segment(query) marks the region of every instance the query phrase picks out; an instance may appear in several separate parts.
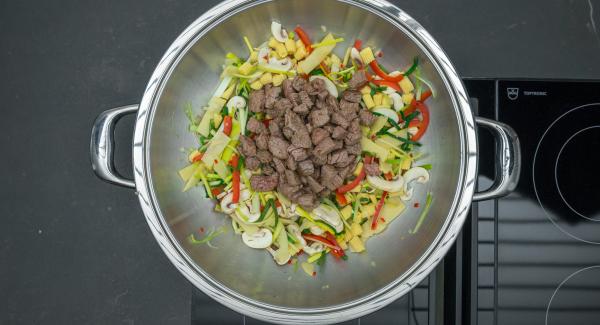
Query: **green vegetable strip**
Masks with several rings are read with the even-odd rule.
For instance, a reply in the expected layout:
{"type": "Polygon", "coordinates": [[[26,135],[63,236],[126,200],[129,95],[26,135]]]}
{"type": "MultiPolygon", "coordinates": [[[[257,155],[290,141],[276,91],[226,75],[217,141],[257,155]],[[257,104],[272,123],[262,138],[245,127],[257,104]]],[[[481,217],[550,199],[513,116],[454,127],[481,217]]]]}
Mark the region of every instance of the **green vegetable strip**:
{"type": "Polygon", "coordinates": [[[418,142],[413,141],[399,136],[394,135],[388,132],[384,133],[389,136],[405,143],[406,144],[410,144],[418,146],[420,146],[422,145],[418,142]]]}
{"type": "Polygon", "coordinates": [[[413,59],[413,63],[412,65],[404,74],[404,76],[408,76],[410,75],[415,71],[418,66],[419,62],[418,57],[416,57],[413,59]]]}
{"type": "Polygon", "coordinates": [[[417,233],[421,226],[430,209],[430,208],[432,201],[432,195],[430,191],[427,195],[426,202],[425,206],[420,215],[416,225],[414,229],[409,231],[409,233],[413,234],[417,233]]]}

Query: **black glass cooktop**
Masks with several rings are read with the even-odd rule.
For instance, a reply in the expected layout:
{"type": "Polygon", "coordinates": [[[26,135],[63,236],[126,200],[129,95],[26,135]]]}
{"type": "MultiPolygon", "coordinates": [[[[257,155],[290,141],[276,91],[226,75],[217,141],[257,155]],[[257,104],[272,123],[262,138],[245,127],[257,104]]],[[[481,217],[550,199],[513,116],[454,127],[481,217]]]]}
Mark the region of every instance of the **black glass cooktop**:
{"type": "MultiPolygon", "coordinates": [[[[437,269],[413,291],[382,310],[345,324],[600,324],[600,82],[528,80],[465,79],[475,114],[507,123],[515,129],[520,138],[523,158],[520,182],[515,192],[505,198],[473,204],[470,215],[457,242],[437,269]]],[[[191,324],[263,324],[258,321],[242,316],[216,303],[199,291],[193,290],[191,324]]],[[[480,156],[478,181],[480,190],[488,187],[494,178],[494,142],[485,130],[479,133],[480,156]]]]}

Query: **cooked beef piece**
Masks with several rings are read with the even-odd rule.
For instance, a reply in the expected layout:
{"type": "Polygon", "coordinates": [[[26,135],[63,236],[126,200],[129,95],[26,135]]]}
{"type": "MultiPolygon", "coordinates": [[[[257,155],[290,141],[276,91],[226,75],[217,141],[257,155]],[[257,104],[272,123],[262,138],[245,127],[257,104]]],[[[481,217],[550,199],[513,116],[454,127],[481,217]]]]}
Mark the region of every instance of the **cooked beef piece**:
{"type": "Polygon", "coordinates": [[[346,145],[346,150],[347,150],[349,154],[358,155],[360,155],[362,151],[362,149],[360,143],[356,143],[354,144],[346,145]]]}
{"type": "Polygon", "coordinates": [[[272,162],[272,157],[271,153],[267,150],[258,150],[256,156],[262,164],[263,163],[269,163],[271,160],[272,162]]]}
{"type": "Polygon", "coordinates": [[[313,87],[311,83],[307,83],[304,88],[303,90],[307,92],[306,93],[312,96],[313,96],[317,95],[320,90],[313,87]]]}
{"type": "Polygon", "coordinates": [[[291,170],[295,170],[294,171],[297,169],[297,161],[292,158],[294,157],[288,156],[287,160],[286,161],[286,167],[291,170]]]}
{"type": "Polygon", "coordinates": [[[296,105],[293,109],[294,112],[302,115],[306,115],[310,110],[310,106],[309,106],[304,103],[299,104],[301,105],[296,105]]]}
{"type": "Polygon", "coordinates": [[[326,90],[325,85],[325,81],[320,78],[314,78],[314,79],[310,81],[311,85],[315,90],[319,91],[326,90]]]}
{"type": "Polygon", "coordinates": [[[308,93],[304,91],[300,91],[298,94],[301,101],[303,103],[310,107],[311,106],[315,105],[314,104],[308,93]]]}
{"type": "Polygon", "coordinates": [[[326,90],[321,90],[317,95],[317,96],[320,101],[324,101],[329,96],[329,92],[326,90]]]}
{"type": "Polygon", "coordinates": [[[286,113],[287,110],[291,110],[294,106],[290,100],[286,98],[281,98],[279,99],[278,99],[274,106],[275,110],[279,113],[278,114],[277,116],[281,116],[286,113]]]}
{"type": "Polygon", "coordinates": [[[299,130],[295,133],[291,139],[291,143],[294,145],[299,147],[308,149],[312,147],[310,134],[306,128],[299,130]]]}
{"type": "Polygon", "coordinates": [[[288,155],[287,150],[289,143],[285,140],[282,138],[274,136],[270,136],[268,144],[269,150],[273,155],[273,156],[283,160],[287,159],[288,155]]]}
{"type": "Polygon", "coordinates": [[[329,124],[322,127],[330,134],[332,134],[335,128],[335,126],[331,124],[329,124]]]}
{"type": "Polygon", "coordinates": [[[327,163],[327,155],[319,156],[315,156],[314,153],[311,157],[311,159],[315,165],[319,166],[324,165],[327,163]]]}
{"type": "Polygon", "coordinates": [[[278,173],[283,174],[285,171],[285,167],[284,162],[283,162],[279,159],[274,157],[273,160],[272,164],[275,169],[278,173]]]}
{"type": "Polygon", "coordinates": [[[326,187],[325,189],[318,193],[319,197],[324,198],[328,197],[331,193],[332,192],[328,189],[326,187]]]}
{"type": "Polygon", "coordinates": [[[253,190],[259,192],[271,191],[275,189],[278,184],[278,176],[274,174],[269,176],[259,175],[252,175],[250,179],[250,183],[253,190]]]}
{"type": "Polygon", "coordinates": [[[340,168],[345,167],[349,165],[354,161],[355,157],[348,154],[347,150],[343,149],[340,149],[333,152],[328,155],[328,164],[333,165],[336,167],[340,168]]]}
{"type": "Polygon", "coordinates": [[[338,112],[336,112],[332,114],[331,119],[332,123],[333,123],[340,126],[344,128],[347,128],[349,125],[349,120],[342,114],[338,112]]]}
{"type": "Polygon", "coordinates": [[[374,122],[376,120],[376,116],[368,110],[364,109],[361,109],[359,112],[360,124],[366,126],[371,126],[374,122]]]}
{"type": "Polygon", "coordinates": [[[260,162],[257,157],[253,157],[251,156],[245,158],[245,166],[250,170],[256,170],[260,166],[260,162]]]}
{"type": "Polygon", "coordinates": [[[279,192],[289,199],[295,202],[295,198],[299,195],[295,194],[301,189],[302,185],[298,185],[294,186],[289,184],[285,182],[285,176],[282,176],[280,180],[277,189],[278,193],[279,192]]]}
{"type": "Polygon", "coordinates": [[[316,157],[325,157],[332,151],[333,151],[336,145],[334,141],[330,138],[328,137],[324,139],[313,149],[313,155],[316,157]]]}
{"type": "Polygon", "coordinates": [[[311,176],[307,176],[308,185],[313,192],[317,193],[321,192],[324,188],[321,184],[312,177],[311,176]]]}
{"type": "Polygon", "coordinates": [[[242,155],[246,157],[255,156],[257,151],[256,146],[253,140],[246,136],[242,135],[240,135],[239,139],[240,141],[238,145],[238,149],[242,155]]]}
{"type": "Polygon", "coordinates": [[[300,174],[304,176],[308,176],[314,174],[314,165],[312,161],[308,159],[298,162],[297,170],[300,174]]]}
{"type": "Polygon", "coordinates": [[[344,147],[344,141],[342,140],[334,140],[334,145],[335,143],[334,150],[340,149],[344,147]]]}
{"type": "Polygon", "coordinates": [[[346,179],[350,175],[353,170],[353,167],[355,166],[349,165],[341,168],[337,168],[338,173],[342,179],[346,179]]]}
{"type": "Polygon", "coordinates": [[[289,170],[289,169],[285,171],[286,182],[291,185],[293,186],[300,185],[301,183],[298,176],[295,171],[289,170]]]}
{"type": "Polygon", "coordinates": [[[266,165],[261,168],[262,169],[262,173],[266,175],[274,175],[272,174],[276,173],[275,169],[269,165],[266,165]]]}
{"type": "Polygon", "coordinates": [[[316,180],[320,179],[320,168],[317,168],[315,165],[315,169],[313,174],[312,177],[316,180]]]}
{"type": "Polygon", "coordinates": [[[368,81],[364,70],[359,70],[354,73],[352,78],[350,79],[348,83],[348,87],[351,89],[359,89],[363,87],[368,81]]]}
{"type": "Polygon", "coordinates": [[[283,129],[283,133],[286,139],[290,139],[294,136],[294,132],[291,128],[287,127],[284,127],[283,129]]]}
{"type": "Polygon", "coordinates": [[[287,150],[288,150],[289,155],[291,155],[296,161],[300,161],[304,160],[309,157],[308,156],[307,150],[303,148],[292,144],[287,150]]]}
{"type": "Polygon", "coordinates": [[[282,84],[282,87],[285,99],[286,98],[291,99],[291,94],[295,93],[295,92],[292,85],[292,80],[288,79],[285,79],[282,84]]]}
{"type": "Polygon", "coordinates": [[[327,109],[327,103],[324,101],[320,99],[318,99],[315,101],[315,105],[316,109],[327,109]]]}
{"type": "Polygon", "coordinates": [[[307,185],[308,180],[307,179],[305,176],[300,176],[300,180],[303,185],[307,185]]]}
{"type": "Polygon", "coordinates": [[[303,104],[300,98],[299,94],[294,92],[295,93],[291,93],[289,98],[292,103],[292,104],[297,105],[303,104]]]}
{"type": "Polygon", "coordinates": [[[329,165],[325,165],[321,167],[321,184],[331,191],[335,190],[343,184],[343,179],[338,175],[337,171],[333,166],[329,165]]]}
{"type": "Polygon", "coordinates": [[[265,97],[266,95],[265,102],[265,108],[269,109],[273,108],[274,105],[277,99],[280,95],[282,90],[281,87],[271,87],[267,89],[265,86],[265,97]]]}
{"type": "Polygon", "coordinates": [[[309,123],[307,123],[306,126],[308,132],[311,133],[313,129],[312,125],[309,123]]]}
{"type": "Polygon", "coordinates": [[[304,208],[310,211],[314,209],[317,205],[318,207],[318,202],[316,202],[316,197],[314,193],[308,191],[304,191],[303,194],[299,195],[296,200],[297,200],[298,204],[304,208]]]}
{"type": "Polygon", "coordinates": [[[353,90],[347,90],[342,94],[342,98],[348,102],[359,103],[362,97],[362,95],[359,91],[353,90]]]}
{"type": "Polygon", "coordinates": [[[263,132],[265,133],[260,133],[259,135],[255,137],[255,143],[258,149],[261,150],[268,150],[268,141],[269,137],[268,132],[263,132]]]}
{"type": "Polygon", "coordinates": [[[284,128],[284,133],[291,141],[295,145],[299,147],[306,148],[311,148],[311,139],[305,124],[303,120],[295,113],[291,111],[288,111],[285,116],[285,122],[286,128],[292,129],[293,133],[287,132],[284,128]]]}
{"type": "Polygon", "coordinates": [[[311,133],[311,139],[313,144],[315,145],[319,144],[322,140],[328,137],[329,137],[329,132],[326,130],[322,128],[314,128],[311,133]]]}
{"type": "Polygon", "coordinates": [[[337,100],[337,98],[332,95],[327,96],[327,97],[325,101],[328,107],[330,107],[333,112],[339,108],[339,104],[337,100]]]}
{"type": "Polygon", "coordinates": [[[346,134],[346,130],[342,127],[340,126],[336,126],[333,131],[331,137],[334,139],[342,139],[344,138],[346,134]]]}
{"type": "Polygon", "coordinates": [[[377,163],[365,163],[363,166],[364,169],[366,174],[372,176],[376,176],[380,175],[381,172],[377,163]]]}
{"type": "Polygon", "coordinates": [[[292,85],[295,91],[296,90],[298,92],[302,91],[307,83],[307,80],[301,77],[296,76],[292,81],[292,85]]]}
{"type": "MultiPolygon", "coordinates": [[[[347,115],[345,114],[355,115],[358,111],[360,109],[360,105],[357,103],[350,102],[342,99],[339,104],[339,109],[342,114],[347,115]]],[[[346,116],[350,119],[354,117],[346,116]]]]}
{"type": "Polygon", "coordinates": [[[313,127],[320,127],[325,125],[329,122],[330,118],[329,113],[326,109],[313,109],[309,115],[309,120],[313,127]]]}
{"type": "Polygon", "coordinates": [[[265,95],[264,90],[260,90],[252,91],[249,96],[249,107],[250,111],[255,112],[261,112],[263,109],[265,105],[265,95]]]}
{"type": "Polygon", "coordinates": [[[246,126],[248,130],[254,133],[258,134],[267,132],[267,128],[264,124],[253,117],[251,117],[248,121],[246,126]]]}
{"type": "Polygon", "coordinates": [[[296,132],[302,129],[306,128],[305,124],[302,118],[297,114],[290,110],[286,112],[284,119],[285,126],[296,132]]]}
{"type": "Polygon", "coordinates": [[[352,121],[348,129],[348,132],[344,141],[346,145],[350,145],[358,143],[362,137],[362,134],[360,126],[359,120],[358,118],[353,120],[352,121]]]}
{"type": "Polygon", "coordinates": [[[280,127],[278,123],[276,123],[277,118],[270,121],[269,126],[268,128],[271,136],[280,137],[282,137],[282,132],[280,127]]]}

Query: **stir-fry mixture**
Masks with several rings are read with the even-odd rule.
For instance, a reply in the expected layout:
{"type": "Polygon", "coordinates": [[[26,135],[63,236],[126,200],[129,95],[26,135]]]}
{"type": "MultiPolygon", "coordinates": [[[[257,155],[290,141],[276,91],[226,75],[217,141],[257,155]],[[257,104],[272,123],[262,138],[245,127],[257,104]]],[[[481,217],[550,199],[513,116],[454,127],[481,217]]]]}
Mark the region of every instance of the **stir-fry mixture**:
{"type": "MultiPolygon", "coordinates": [[[[301,264],[306,274],[315,275],[313,263],[321,263],[327,254],[346,261],[346,251],[364,252],[367,239],[381,232],[404,211],[408,201],[415,201],[411,206],[422,211],[411,232],[416,232],[421,225],[432,201],[430,193],[422,206],[413,197],[414,185],[428,182],[430,165],[419,164],[423,154],[420,141],[428,129],[430,114],[425,101],[435,93],[428,82],[421,77],[418,58],[403,71],[388,71],[377,61],[384,54],[357,40],[349,47],[336,54],[336,47],[346,40],[323,31],[324,37],[317,41],[317,35],[309,36],[299,25],[289,34],[278,22],[272,22],[269,41],[254,47],[248,37],[243,37],[249,53],[244,59],[231,52],[226,55],[220,83],[199,117],[195,115],[190,104],[186,109],[190,122],[190,129],[198,138],[200,144],[189,153],[189,165],[178,172],[185,183],[184,192],[197,185],[203,186],[207,197],[217,201],[215,209],[229,216],[234,230],[248,247],[267,250],[278,265],[297,264],[300,255],[305,252],[309,257],[301,264]]],[[[213,231],[200,240],[193,233],[189,240],[194,243],[208,243],[221,232],[213,231]]]]}

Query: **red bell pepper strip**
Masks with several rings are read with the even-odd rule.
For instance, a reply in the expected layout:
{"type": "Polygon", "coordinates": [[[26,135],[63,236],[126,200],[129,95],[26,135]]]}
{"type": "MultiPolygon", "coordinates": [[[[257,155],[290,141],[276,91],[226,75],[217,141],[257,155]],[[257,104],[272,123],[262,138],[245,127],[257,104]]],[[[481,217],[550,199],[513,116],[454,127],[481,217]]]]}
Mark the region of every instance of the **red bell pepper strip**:
{"type": "Polygon", "coordinates": [[[311,48],[312,43],[306,32],[299,26],[297,26],[294,30],[306,48],[309,53],[312,52],[312,46],[311,48]]]}
{"type": "Polygon", "coordinates": [[[204,153],[201,152],[200,154],[195,156],[191,161],[193,163],[200,161],[201,161],[202,158],[204,153]]]}
{"type": "Polygon", "coordinates": [[[401,91],[400,87],[399,87],[398,83],[385,80],[372,80],[372,82],[378,86],[385,86],[393,89],[396,91],[401,91]]]}
{"type": "Polygon", "coordinates": [[[421,96],[418,101],[414,99],[411,102],[403,111],[405,115],[408,115],[415,111],[418,102],[423,102],[429,98],[432,94],[431,90],[428,89],[421,94],[421,96]]]}
{"type": "Polygon", "coordinates": [[[393,179],[393,175],[391,171],[389,172],[388,172],[384,174],[385,178],[385,179],[389,181],[393,179]]]}
{"type": "Polygon", "coordinates": [[[379,65],[376,60],[374,60],[369,64],[374,73],[385,80],[392,82],[397,82],[401,81],[404,77],[403,73],[393,77],[384,72],[379,66],[379,65]]]}
{"type": "Polygon", "coordinates": [[[424,102],[432,95],[432,91],[429,89],[425,90],[427,91],[422,92],[421,96],[419,100],[420,102],[424,102]]]}
{"type": "Polygon", "coordinates": [[[331,251],[332,255],[333,255],[338,258],[342,258],[345,256],[345,252],[344,251],[339,244],[336,239],[335,236],[328,232],[325,234],[326,238],[338,249],[335,249],[331,251]]]}
{"type": "Polygon", "coordinates": [[[344,206],[348,204],[348,202],[346,198],[343,193],[336,192],[336,199],[338,203],[342,206],[344,206]]]}
{"type": "Polygon", "coordinates": [[[218,186],[220,187],[213,188],[211,189],[212,195],[216,197],[217,196],[221,193],[222,193],[224,188],[223,186],[218,186]]]}
{"type": "Polygon", "coordinates": [[[232,128],[232,117],[228,115],[226,115],[223,119],[223,130],[224,134],[228,136],[231,134],[232,128]]]}
{"type": "Polygon", "coordinates": [[[230,164],[233,168],[232,181],[232,193],[233,191],[232,199],[232,203],[237,203],[239,202],[240,194],[240,171],[238,167],[239,160],[238,156],[234,154],[230,160],[230,164]]]}
{"type": "Polygon", "coordinates": [[[338,247],[334,244],[324,237],[318,235],[310,234],[304,234],[301,236],[305,238],[305,239],[317,242],[319,242],[333,250],[338,250],[338,247]]]}
{"type": "Polygon", "coordinates": [[[362,41],[360,39],[356,39],[354,43],[353,47],[360,51],[362,47],[362,41]]]}
{"type": "Polygon", "coordinates": [[[419,124],[417,125],[418,129],[417,133],[412,136],[411,141],[418,141],[423,136],[427,129],[430,121],[430,116],[428,108],[425,104],[421,102],[417,102],[416,107],[417,105],[417,110],[419,110],[421,114],[422,118],[419,124]]]}
{"type": "Polygon", "coordinates": [[[371,226],[371,229],[374,230],[376,229],[378,220],[379,219],[379,215],[381,211],[384,204],[385,199],[387,196],[388,192],[384,191],[381,198],[376,207],[371,226]]]}
{"type": "MultiPolygon", "coordinates": [[[[354,180],[347,184],[340,186],[336,191],[336,197],[337,199],[337,194],[342,194],[352,190],[353,189],[360,184],[361,181],[366,177],[366,173],[364,167],[363,167],[359,173],[359,174],[354,180]]],[[[373,159],[373,157],[368,156],[363,159],[365,163],[371,163],[373,159]]]]}

